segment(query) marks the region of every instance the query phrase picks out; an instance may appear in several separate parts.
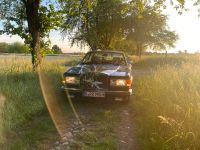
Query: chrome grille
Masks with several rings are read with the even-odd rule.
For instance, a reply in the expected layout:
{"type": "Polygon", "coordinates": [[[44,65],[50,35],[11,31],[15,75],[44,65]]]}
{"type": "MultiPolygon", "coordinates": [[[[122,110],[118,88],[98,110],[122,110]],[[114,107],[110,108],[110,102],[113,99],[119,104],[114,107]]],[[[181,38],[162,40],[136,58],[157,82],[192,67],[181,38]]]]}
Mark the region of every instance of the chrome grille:
{"type": "Polygon", "coordinates": [[[81,88],[83,89],[98,90],[103,90],[108,89],[109,85],[109,79],[107,75],[99,73],[86,73],[88,74],[84,74],[81,78],[81,88]]]}

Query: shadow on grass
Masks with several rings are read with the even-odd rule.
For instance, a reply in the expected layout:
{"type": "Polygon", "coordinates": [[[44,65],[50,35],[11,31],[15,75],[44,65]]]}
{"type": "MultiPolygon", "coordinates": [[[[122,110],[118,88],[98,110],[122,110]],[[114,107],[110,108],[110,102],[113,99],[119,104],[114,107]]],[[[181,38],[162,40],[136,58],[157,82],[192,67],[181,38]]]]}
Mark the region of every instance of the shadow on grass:
{"type": "MultiPolygon", "coordinates": [[[[0,147],[4,149],[33,149],[41,146],[37,143],[43,143],[43,141],[47,141],[51,139],[55,139],[56,135],[58,136],[56,129],[47,110],[42,94],[40,85],[37,73],[29,71],[21,72],[6,72],[0,73],[0,93],[5,97],[5,101],[2,107],[1,114],[1,123],[0,121],[1,129],[1,136],[0,147]]],[[[60,88],[59,84],[61,79],[60,74],[52,71],[49,75],[50,77],[52,91],[54,89],[57,93],[57,97],[54,101],[60,104],[62,110],[62,107],[66,107],[67,103],[63,105],[63,101],[64,95],[60,95],[58,88],[60,88]]]]}

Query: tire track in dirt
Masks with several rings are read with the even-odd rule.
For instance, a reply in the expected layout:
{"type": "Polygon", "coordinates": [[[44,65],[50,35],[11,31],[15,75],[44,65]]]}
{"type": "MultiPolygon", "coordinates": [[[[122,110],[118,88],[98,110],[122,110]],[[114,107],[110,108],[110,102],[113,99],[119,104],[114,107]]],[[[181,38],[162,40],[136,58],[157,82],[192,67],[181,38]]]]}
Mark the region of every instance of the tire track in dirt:
{"type": "MultiPolygon", "coordinates": [[[[130,103],[126,105],[121,108],[120,119],[121,119],[119,125],[117,129],[118,135],[118,150],[137,150],[136,138],[135,137],[134,133],[135,129],[134,120],[134,114],[132,114],[131,102],[128,102],[130,103]]],[[[130,100],[133,100],[133,96],[132,99],[130,100]]]]}
{"type": "MultiPolygon", "coordinates": [[[[118,150],[138,150],[137,142],[134,132],[135,134],[136,127],[134,123],[134,110],[133,110],[131,105],[133,104],[136,99],[136,98],[133,94],[131,97],[131,101],[126,105],[121,108],[120,119],[121,117],[120,123],[117,129],[118,131],[118,150]]],[[[134,68],[132,74],[133,72],[133,76],[135,80],[136,79],[139,77],[146,76],[147,74],[151,74],[151,70],[138,69],[134,68]]],[[[133,91],[134,93],[134,90],[133,91]]]]}

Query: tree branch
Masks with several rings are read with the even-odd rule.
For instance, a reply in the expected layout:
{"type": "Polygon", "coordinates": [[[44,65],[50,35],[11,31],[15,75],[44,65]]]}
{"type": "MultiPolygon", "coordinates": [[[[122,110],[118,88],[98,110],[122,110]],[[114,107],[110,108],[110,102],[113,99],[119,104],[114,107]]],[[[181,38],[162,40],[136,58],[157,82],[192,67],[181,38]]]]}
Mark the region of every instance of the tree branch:
{"type": "Polygon", "coordinates": [[[27,3],[27,1],[25,0],[21,0],[24,4],[25,6],[27,3]]]}

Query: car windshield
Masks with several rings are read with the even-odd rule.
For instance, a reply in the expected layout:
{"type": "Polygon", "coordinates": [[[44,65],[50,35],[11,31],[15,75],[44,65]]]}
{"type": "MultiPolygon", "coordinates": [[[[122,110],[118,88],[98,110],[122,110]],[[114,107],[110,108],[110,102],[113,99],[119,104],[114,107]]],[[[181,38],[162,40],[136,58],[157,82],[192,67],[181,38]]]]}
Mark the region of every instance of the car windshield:
{"type": "Polygon", "coordinates": [[[85,64],[107,64],[122,65],[126,64],[125,58],[123,54],[122,53],[106,52],[99,52],[95,53],[90,53],[86,54],[86,55],[83,60],[82,63],[85,64]]]}

